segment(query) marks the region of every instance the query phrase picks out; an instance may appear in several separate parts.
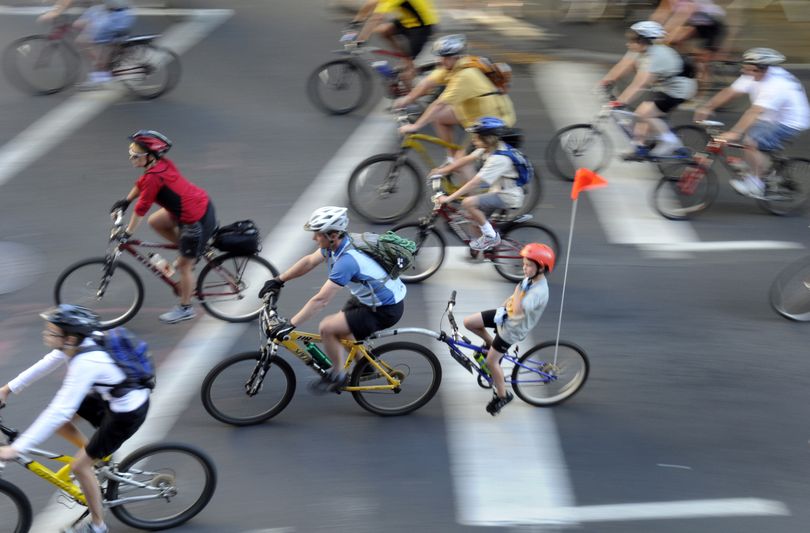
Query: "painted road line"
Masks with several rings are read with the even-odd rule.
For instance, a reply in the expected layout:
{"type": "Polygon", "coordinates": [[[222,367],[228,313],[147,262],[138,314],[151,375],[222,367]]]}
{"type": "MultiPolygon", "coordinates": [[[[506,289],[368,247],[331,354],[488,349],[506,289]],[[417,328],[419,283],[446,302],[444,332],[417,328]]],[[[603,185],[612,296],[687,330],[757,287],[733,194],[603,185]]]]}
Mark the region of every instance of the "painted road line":
{"type": "MultiPolygon", "coordinates": [[[[145,7],[134,9],[134,13],[138,16],[191,16],[201,12],[229,11],[231,10],[211,9],[202,9],[150,8],[145,7]]],[[[51,6],[37,6],[19,7],[0,5],[0,15],[15,16],[38,16],[46,12],[51,10],[51,6]]],[[[71,15],[80,15],[86,10],[82,8],[70,8],[66,12],[71,15]]]]}
{"type": "Polygon", "coordinates": [[[665,243],[641,245],[641,249],[651,252],[701,252],[724,251],[759,250],[784,250],[805,249],[804,245],[798,242],[780,241],[720,241],[710,242],[672,243],[665,243]]]}
{"type": "MultiPolygon", "coordinates": [[[[32,124],[0,149],[0,187],[60,143],[73,132],[88,122],[127,93],[125,87],[115,84],[108,89],[76,94],[32,124]]],[[[167,29],[160,39],[161,43],[180,54],[188,50],[232,15],[233,10],[193,10],[189,19],[167,29]]]]}
{"type": "MultiPolygon", "coordinates": [[[[659,176],[658,170],[651,163],[631,163],[619,161],[615,154],[610,163],[601,173],[610,182],[608,187],[589,197],[609,240],[614,243],[637,245],[668,244],[680,244],[698,241],[698,237],[691,224],[682,222],[675,223],[665,220],[650,207],[648,200],[659,176]]],[[[553,62],[534,66],[534,79],[537,90],[556,127],[561,128],[572,123],[590,123],[600,110],[601,102],[593,93],[594,88],[603,75],[604,69],[595,65],[561,62],[553,62]]],[[[610,126],[605,129],[616,152],[630,147],[626,137],[617,128],[610,126]]]]}
{"type": "MultiPolygon", "coordinates": [[[[573,494],[555,424],[553,410],[534,408],[516,398],[495,419],[483,409],[493,393],[477,386],[475,378],[449,356],[445,345],[434,341],[434,352],[441,357],[444,370],[440,395],[446,414],[448,446],[455,493],[456,517],[459,524],[475,526],[500,526],[512,524],[564,524],[574,521],[569,517],[552,516],[554,510],[574,506],[573,494]],[[518,494],[531,494],[531,505],[527,504],[518,494]]],[[[449,247],[447,257],[439,272],[424,282],[430,289],[424,291],[428,322],[425,327],[437,329],[451,291],[458,290],[455,314],[459,325],[465,315],[496,307],[512,292],[513,284],[503,282],[490,264],[471,264],[462,258],[468,253],[465,247],[449,247]]],[[[520,346],[524,348],[533,344],[529,339],[520,346]]]]}
{"type": "MultiPolygon", "coordinates": [[[[115,456],[121,458],[140,446],[164,440],[192,399],[198,397],[200,385],[208,371],[228,354],[233,345],[248,327],[256,327],[255,324],[230,324],[205,316],[197,322],[160,367],[158,373],[159,384],[152,396],[148,419],[135,435],[129,440],[115,456]]],[[[371,154],[384,151],[394,140],[394,129],[389,115],[383,111],[383,102],[359,126],[280,221],[274,227],[273,231],[265,237],[262,255],[283,271],[299,258],[312,250],[312,242],[303,231],[302,225],[310,213],[319,207],[341,201],[345,196],[345,183],[334,176],[348,176],[356,165],[371,154]]],[[[32,531],[58,531],[79,514],[77,510],[67,510],[57,502],[55,496],[45,510],[36,517],[32,531]]],[[[248,286],[255,287],[257,292],[264,280],[248,280],[248,286]]]]}

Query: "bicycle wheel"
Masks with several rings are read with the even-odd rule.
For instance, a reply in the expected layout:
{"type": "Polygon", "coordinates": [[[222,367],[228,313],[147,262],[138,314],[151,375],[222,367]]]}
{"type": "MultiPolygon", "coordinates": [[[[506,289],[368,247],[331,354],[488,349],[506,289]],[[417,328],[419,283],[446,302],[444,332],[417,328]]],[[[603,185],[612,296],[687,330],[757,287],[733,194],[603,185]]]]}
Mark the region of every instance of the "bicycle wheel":
{"type": "Polygon", "coordinates": [[[589,371],[589,361],[584,351],[578,345],[560,340],[555,360],[555,342],[549,341],[533,347],[519,358],[512,371],[512,386],[516,394],[524,401],[535,406],[550,406],[558,404],[570,398],[580,390],[587,379],[589,371]]]}
{"type": "Polygon", "coordinates": [[[100,315],[100,329],[108,329],[125,323],[135,316],[143,303],[144,293],[142,281],[133,268],[122,262],[116,261],[111,272],[106,258],[92,258],[75,263],[63,271],[57,279],[54,294],[56,304],[65,303],[89,307],[100,315]]]}
{"type": "Polygon", "coordinates": [[[264,305],[257,293],[266,280],[276,277],[279,273],[272,264],[260,256],[237,253],[224,253],[211,260],[202,270],[198,279],[196,296],[205,310],[214,317],[230,322],[248,322],[258,317],[264,305]]]}
{"type": "Polygon", "coordinates": [[[350,207],[364,218],[370,222],[381,224],[396,222],[413,211],[423,194],[421,174],[411,161],[395,153],[375,155],[363,161],[353,170],[348,183],[348,198],[350,207]]]}
{"type": "Polygon", "coordinates": [[[664,217],[671,220],[686,220],[708,208],[713,202],[718,193],[718,184],[716,176],[711,168],[705,169],[693,163],[681,162],[668,167],[669,171],[665,176],[661,178],[652,193],[652,203],[656,211],[664,217]]]}
{"type": "Polygon", "coordinates": [[[369,99],[372,89],[371,81],[368,73],[364,68],[354,61],[346,59],[337,59],[325,63],[315,69],[310,75],[307,82],[307,93],[312,103],[319,109],[329,114],[336,115],[342,115],[352,112],[369,99]]]}
{"type": "Polygon", "coordinates": [[[559,259],[560,251],[559,241],[555,234],[548,228],[540,224],[532,222],[525,222],[506,226],[501,232],[501,243],[493,249],[485,253],[485,257],[490,260],[498,273],[507,280],[518,282],[524,278],[522,267],[523,258],[519,253],[527,243],[538,243],[545,244],[553,249],[559,259]]]}
{"type": "Polygon", "coordinates": [[[423,281],[436,273],[441,266],[445,258],[446,242],[443,236],[434,228],[426,228],[418,223],[406,223],[394,227],[393,230],[399,235],[416,243],[417,249],[414,255],[414,262],[409,268],[401,272],[400,279],[405,283],[415,283],[423,281]]]}
{"type": "Polygon", "coordinates": [[[547,146],[546,157],[548,168],[553,175],[564,180],[573,181],[577,169],[585,167],[597,173],[608,164],[612,151],[610,143],[606,135],[601,131],[589,124],[575,124],[561,129],[556,133],[547,146]]]}
{"type": "Polygon", "coordinates": [[[771,305],[775,311],[786,318],[796,321],[806,322],[810,321],[810,256],[799,259],[789,265],[780,272],[772,284],[769,293],[771,305]]]}
{"type": "Polygon", "coordinates": [[[112,74],[115,78],[120,80],[137,97],[148,100],[156,98],[172,90],[179,82],[181,71],[181,66],[179,56],[171,50],[148,43],[125,44],[111,66],[112,74]]]}
{"type": "Polygon", "coordinates": [[[784,161],[775,171],[778,176],[770,176],[764,199],[758,200],[758,204],[767,211],[773,214],[781,216],[794,214],[804,209],[810,197],[810,159],[802,158],[791,158],[784,161]]]}
{"type": "Polygon", "coordinates": [[[81,71],[81,60],[77,50],[61,40],[52,39],[45,35],[35,35],[18,39],[7,46],[3,54],[3,66],[7,79],[20,90],[27,93],[38,95],[45,95],[57,93],[72,85],[76,82],[81,71]]]}
{"type": "Polygon", "coordinates": [[[123,523],[131,527],[148,530],[156,530],[176,527],[188,521],[204,509],[213,495],[217,482],[217,474],[213,461],[199,449],[183,444],[166,443],[145,446],[128,455],[117,467],[117,475],[143,485],[139,486],[110,478],[106,492],[106,501],[132,499],[138,501],[124,502],[111,507],[111,512],[123,523]]]}
{"type": "MultiPolygon", "coordinates": [[[[369,412],[383,416],[395,416],[408,414],[427,404],[440,387],[442,373],[441,366],[435,354],[423,346],[408,342],[396,342],[373,348],[372,355],[390,376],[400,381],[400,388],[391,390],[352,391],[353,397],[358,404],[369,412]]],[[[350,386],[377,386],[389,384],[388,379],[367,360],[363,359],[356,363],[350,379],[350,386]]]]}
{"type": "Polygon", "coordinates": [[[0,533],[27,533],[30,529],[33,517],[31,505],[28,499],[22,491],[14,485],[0,478],[0,518],[0,533]]]}
{"type": "Polygon", "coordinates": [[[245,426],[261,423],[279,414],[290,403],[296,388],[296,378],[292,368],[285,360],[277,356],[270,356],[268,369],[261,361],[261,351],[254,351],[234,355],[216,365],[206,376],[201,387],[201,397],[204,408],[214,418],[224,423],[236,426],[245,426]]]}

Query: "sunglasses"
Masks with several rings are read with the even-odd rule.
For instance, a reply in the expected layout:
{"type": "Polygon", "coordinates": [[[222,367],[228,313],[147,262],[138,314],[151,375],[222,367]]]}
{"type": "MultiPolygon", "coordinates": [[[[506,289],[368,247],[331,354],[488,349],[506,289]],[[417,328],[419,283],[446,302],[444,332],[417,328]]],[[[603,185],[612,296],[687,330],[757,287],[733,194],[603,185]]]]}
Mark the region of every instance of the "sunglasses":
{"type": "Polygon", "coordinates": [[[139,158],[144,157],[148,154],[147,153],[135,152],[134,152],[130,150],[129,153],[129,158],[130,160],[139,158]]]}
{"type": "Polygon", "coordinates": [[[43,335],[44,335],[52,337],[64,337],[65,335],[53,332],[49,330],[44,330],[42,331],[43,335]]]}

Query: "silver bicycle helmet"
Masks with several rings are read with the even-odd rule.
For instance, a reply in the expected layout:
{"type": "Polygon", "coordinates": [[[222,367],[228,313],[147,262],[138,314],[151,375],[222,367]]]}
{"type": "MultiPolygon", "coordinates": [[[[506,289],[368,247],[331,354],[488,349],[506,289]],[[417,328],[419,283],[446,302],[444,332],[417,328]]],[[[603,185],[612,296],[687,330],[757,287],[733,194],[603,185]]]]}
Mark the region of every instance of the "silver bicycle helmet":
{"type": "Polygon", "coordinates": [[[466,37],[462,34],[452,34],[439,38],[434,44],[432,49],[433,55],[444,57],[460,55],[466,51],[466,37]]]}
{"type": "Polygon", "coordinates": [[[321,233],[325,233],[331,231],[344,231],[348,228],[349,220],[347,214],[348,209],[344,207],[330,206],[326,206],[317,209],[313,212],[308,221],[304,226],[305,230],[321,233]]]}
{"type": "Polygon", "coordinates": [[[87,308],[79,306],[66,304],[61,304],[56,307],[50,309],[40,314],[41,318],[57,326],[67,333],[74,333],[86,336],[99,329],[99,318],[97,314],[91,310],[87,308]]]}
{"type": "Polygon", "coordinates": [[[654,40],[664,38],[667,33],[661,24],[657,22],[648,20],[635,23],[629,29],[645,39],[654,40]]]}
{"type": "Polygon", "coordinates": [[[770,66],[782,63],[786,60],[785,56],[776,50],[769,48],[759,47],[747,50],[742,54],[743,63],[748,64],[764,66],[770,66]]]}

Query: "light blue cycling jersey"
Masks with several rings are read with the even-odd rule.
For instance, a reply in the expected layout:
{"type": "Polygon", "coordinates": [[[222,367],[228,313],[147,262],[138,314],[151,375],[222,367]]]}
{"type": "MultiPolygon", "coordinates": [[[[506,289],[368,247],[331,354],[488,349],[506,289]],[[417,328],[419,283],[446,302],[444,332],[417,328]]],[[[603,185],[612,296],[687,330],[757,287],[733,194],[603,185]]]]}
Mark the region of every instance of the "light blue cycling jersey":
{"type": "Polygon", "coordinates": [[[329,280],[341,286],[349,288],[350,292],[361,304],[371,307],[396,304],[404,299],[407,291],[403,282],[398,279],[390,279],[383,268],[375,261],[365,254],[353,248],[349,237],[344,237],[336,251],[321,250],[322,254],[326,257],[329,270],[329,280]]]}

